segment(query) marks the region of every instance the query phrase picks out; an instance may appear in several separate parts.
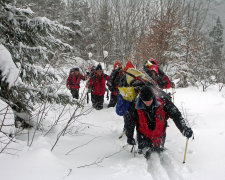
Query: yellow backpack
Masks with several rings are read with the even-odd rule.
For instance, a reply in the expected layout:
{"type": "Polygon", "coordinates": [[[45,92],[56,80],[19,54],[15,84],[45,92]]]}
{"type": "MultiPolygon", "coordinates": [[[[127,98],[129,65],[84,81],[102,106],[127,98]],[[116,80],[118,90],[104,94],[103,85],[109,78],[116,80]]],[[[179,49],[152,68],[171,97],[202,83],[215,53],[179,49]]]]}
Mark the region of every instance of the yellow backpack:
{"type": "MultiPolygon", "coordinates": [[[[126,71],[129,73],[135,76],[135,77],[139,77],[144,78],[144,74],[140,71],[133,68],[130,68],[126,71]]],[[[129,85],[135,80],[134,77],[133,77],[128,74],[126,74],[126,78],[127,82],[129,85]]]]}
{"type": "MultiPolygon", "coordinates": [[[[118,88],[120,93],[125,100],[132,102],[132,101],[135,97],[136,95],[136,91],[135,93],[134,87],[120,87],[118,88]]],[[[133,68],[129,68],[128,70],[127,68],[127,71],[129,74],[126,74],[126,80],[129,86],[135,79],[135,78],[129,75],[130,74],[131,74],[135,76],[136,77],[142,77],[143,79],[144,75],[141,71],[140,71],[133,68]]]]}
{"type": "Polygon", "coordinates": [[[134,87],[119,87],[119,89],[118,87],[119,91],[123,98],[124,99],[128,101],[132,102],[132,101],[135,97],[136,93],[135,92],[134,87]]]}

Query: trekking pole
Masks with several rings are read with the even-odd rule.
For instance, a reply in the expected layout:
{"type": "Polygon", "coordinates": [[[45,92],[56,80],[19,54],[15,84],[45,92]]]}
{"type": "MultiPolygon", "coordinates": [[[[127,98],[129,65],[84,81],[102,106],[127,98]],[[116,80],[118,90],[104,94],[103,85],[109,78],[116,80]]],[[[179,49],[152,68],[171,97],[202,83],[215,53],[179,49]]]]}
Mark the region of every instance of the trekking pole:
{"type": "Polygon", "coordinates": [[[135,149],[136,145],[134,145],[134,156],[135,158],[136,149],[136,147],[135,149]]]}
{"type": "Polygon", "coordinates": [[[89,102],[89,94],[87,92],[87,105],[89,102]]]}
{"type": "Polygon", "coordinates": [[[134,153],[134,158],[135,156],[135,146],[137,145],[133,145],[130,152],[133,153],[134,153]]]}
{"type": "Polygon", "coordinates": [[[173,86],[172,90],[173,100],[173,104],[174,102],[174,96],[175,88],[173,86]]]}
{"type": "Polygon", "coordinates": [[[107,88],[107,100],[109,100],[109,90],[107,88]]]}
{"type": "Polygon", "coordinates": [[[185,150],[183,163],[184,164],[186,160],[186,155],[187,151],[188,141],[189,139],[187,137],[186,142],[185,150]]]}

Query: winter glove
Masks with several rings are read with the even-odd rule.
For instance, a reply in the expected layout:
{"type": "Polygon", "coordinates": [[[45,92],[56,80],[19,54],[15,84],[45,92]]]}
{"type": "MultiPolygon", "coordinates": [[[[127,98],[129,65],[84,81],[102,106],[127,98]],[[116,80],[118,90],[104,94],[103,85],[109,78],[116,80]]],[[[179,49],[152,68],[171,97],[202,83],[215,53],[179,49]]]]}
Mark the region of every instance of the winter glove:
{"type": "Polygon", "coordinates": [[[187,127],[187,128],[184,129],[183,134],[185,137],[190,138],[193,134],[193,133],[192,129],[187,127]]]}
{"type": "Polygon", "coordinates": [[[136,143],[133,137],[128,137],[127,139],[127,143],[130,145],[136,145],[136,143]]]}

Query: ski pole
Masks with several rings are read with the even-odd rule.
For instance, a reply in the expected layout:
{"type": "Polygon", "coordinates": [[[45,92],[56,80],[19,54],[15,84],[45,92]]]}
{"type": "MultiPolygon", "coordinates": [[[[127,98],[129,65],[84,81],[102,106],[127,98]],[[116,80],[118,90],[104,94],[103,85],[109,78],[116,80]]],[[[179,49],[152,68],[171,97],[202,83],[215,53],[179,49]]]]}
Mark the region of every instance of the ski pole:
{"type": "Polygon", "coordinates": [[[187,151],[188,141],[189,139],[187,137],[186,142],[185,150],[183,163],[184,164],[186,160],[186,155],[187,151]]]}
{"type": "Polygon", "coordinates": [[[134,158],[135,156],[135,146],[137,145],[133,145],[130,152],[132,153],[133,151],[134,154],[134,158]]]}
{"type": "Polygon", "coordinates": [[[117,138],[120,139],[126,134],[126,130],[124,130],[120,136],[117,138]]]}
{"type": "Polygon", "coordinates": [[[132,153],[134,148],[134,146],[133,144],[130,152],[132,153]]]}
{"type": "Polygon", "coordinates": [[[175,88],[172,88],[173,101],[174,104],[174,94],[175,88]]]}
{"type": "Polygon", "coordinates": [[[89,102],[89,96],[87,92],[87,105],[89,102]]]}
{"type": "Polygon", "coordinates": [[[109,90],[107,88],[107,100],[109,100],[109,90]]]}
{"type": "Polygon", "coordinates": [[[134,145],[134,156],[135,158],[136,148],[135,150],[136,145],[134,145]]]}

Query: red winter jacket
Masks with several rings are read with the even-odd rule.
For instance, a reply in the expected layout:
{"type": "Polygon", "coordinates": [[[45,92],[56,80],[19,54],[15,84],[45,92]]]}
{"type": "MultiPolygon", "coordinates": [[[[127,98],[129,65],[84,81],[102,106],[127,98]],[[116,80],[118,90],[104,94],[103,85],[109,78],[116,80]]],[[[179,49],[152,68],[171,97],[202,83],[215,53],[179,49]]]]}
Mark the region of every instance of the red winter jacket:
{"type": "Polygon", "coordinates": [[[167,123],[167,119],[170,118],[172,119],[177,127],[180,131],[182,134],[187,127],[185,122],[180,112],[172,102],[170,101],[164,102],[161,98],[160,100],[157,96],[153,98],[153,102],[151,106],[150,107],[146,107],[140,98],[141,97],[138,97],[134,107],[134,103],[130,105],[130,108],[127,116],[126,125],[126,130],[127,130],[126,134],[128,138],[132,138],[134,134],[135,125],[138,132],[139,133],[148,139],[151,140],[154,146],[158,146],[163,145],[160,143],[163,143],[164,134],[166,131],[167,123]]]}
{"type": "Polygon", "coordinates": [[[80,87],[80,82],[81,78],[83,80],[85,80],[85,78],[82,74],[74,75],[76,74],[72,72],[69,74],[69,78],[68,76],[66,85],[70,87],[72,89],[79,89],[80,87]]]}
{"type": "Polygon", "coordinates": [[[171,87],[169,78],[167,78],[169,77],[165,75],[163,76],[158,76],[153,79],[158,85],[161,89],[169,89],[171,87]]]}
{"type": "Polygon", "coordinates": [[[109,76],[103,73],[102,72],[101,76],[98,76],[95,72],[94,75],[91,79],[90,77],[89,86],[92,87],[92,94],[94,95],[103,96],[105,93],[105,81],[108,80],[109,80],[109,76]]]}
{"type": "MultiPolygon", "coordinates": [[[[157,70],[150,68],[146,66],[144,66],[144,71],[157,83],[160,88],[164,89],[168,89],[172,86],[171,85],[170,81],[167,75],[165,75],[165,74],[159,67],[157,70]],[[157,75],[155,77],[152,73],[153,70],[157,75]]],[[[154,66],[152,65],[153,67],[157,67],[154,65],[154,66]]]]}
{"type": "Polygon", "coordinates": [[[150,107],[146,107],[140,98],[139,96],[136,101],[135,105],[132,103],[129,110],[126,123],[126,130],[127,130],[126,134],[128,138],[129,138],[133,137],[134,133],[135,126],[136,126],[137,132],[141,134],[146,138],[152,141],[154,147],[155,146],[156,147],[161,145],[162,142],[163,144],[163,139],[166,129],[167,123],[166,118],[167,112],[164,110],[165,104],[162,100],[156,97],[153,98],[153,102],[151,106],[150,107]]]}
{"type": "MultiPolygon", "coordinates": [[[[171,86],[170,81],[168,77],[169,76],[164,75],[162,82],[162,88],[165,89],[169,89],[171,86]]],[[[156,83],[161,84],[159,82],[156,83]]]]}
{"type": "Polygon", "coordinates": [[[163,106],[164,102],[160,99],[157,100],[159,104],[157,108],[154,116],[155,120],[155,127],[153,130],[149,129],[147,122],[146,114],[147,113],[140,109],[137,109],[138,117],[139,115],[138,122],[138,128],[137,128],[139,132],[140,132],[148,138],[152,140],[154,146],[157,146],[161,144],[162,139],[161,139],[163,135],[165,132],[166,121],[165,118],[166,114],[163,110],[163,106]]]}

